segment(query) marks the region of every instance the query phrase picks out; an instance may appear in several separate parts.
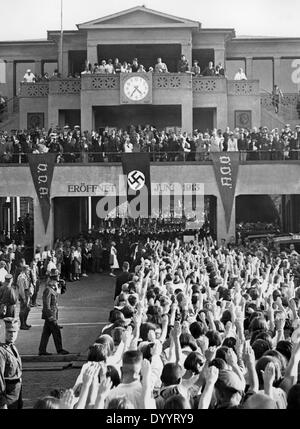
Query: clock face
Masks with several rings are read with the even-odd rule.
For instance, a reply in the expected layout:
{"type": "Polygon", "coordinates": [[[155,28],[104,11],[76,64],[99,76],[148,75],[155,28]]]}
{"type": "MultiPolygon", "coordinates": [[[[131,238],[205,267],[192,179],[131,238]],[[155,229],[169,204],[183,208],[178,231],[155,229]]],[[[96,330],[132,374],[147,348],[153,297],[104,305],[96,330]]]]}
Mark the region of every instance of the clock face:
{"type": "Polygon", "coordinates": [[[124,85],[124,92],[125,94],[130,100],[135,101],[140,101],[144,99],[147,95],[149,91],[149,87],[148,83],[143,77],[139,76],[133,76],[126,80],[126,81],[124,85]]]}

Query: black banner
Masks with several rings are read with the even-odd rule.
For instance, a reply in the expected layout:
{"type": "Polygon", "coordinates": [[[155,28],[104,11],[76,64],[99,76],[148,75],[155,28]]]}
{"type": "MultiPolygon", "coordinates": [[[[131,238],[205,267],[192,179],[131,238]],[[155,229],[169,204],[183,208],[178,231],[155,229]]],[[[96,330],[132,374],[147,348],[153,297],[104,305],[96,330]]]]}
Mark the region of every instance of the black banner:
{"type": "Polygon", "coordinates": [[[56,154],[28,154],[29,164],[33,181],[39,201],[45,230],[46,233],[50,215],[50,194],[51,186],[53,175],[54,167],[56,160],[56,154]]]}
{"type": "Polygon", "coordinates": [[[230,222],[231,218],[236,186],[238,173],[239,163],[239,152],[213,152],[211,153],[216,179],[224,208],[225,214],[225,218],[227,231],[229,230],[230,222]]]}
{"type": "MultiPolygon", "coordinates": [[[[140,203],[138,208],[140,212],[140,218],[149,217],[151,214],[151,190],[150,167],[150,158],[149,153],[123,153],[122,156],[123,173],[127,176],[127,198],[128,206],[132,208],[131,202],[137,198],[139,199],[140,203]]],[[[136,218],[136,211],[133,209],[134,213],[131,213],[129,208],[129,215],[136,218]]]]}

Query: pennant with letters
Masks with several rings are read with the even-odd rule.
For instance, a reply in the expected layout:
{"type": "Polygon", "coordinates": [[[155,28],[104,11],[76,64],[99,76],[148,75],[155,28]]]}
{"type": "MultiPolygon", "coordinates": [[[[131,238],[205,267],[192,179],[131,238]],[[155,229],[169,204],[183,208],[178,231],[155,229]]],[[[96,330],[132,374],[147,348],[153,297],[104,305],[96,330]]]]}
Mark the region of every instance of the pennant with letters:
{"type": "Polygon", "coordinates": [[[225,218],[227,231],[229,230],[230,222],[231,218],[236,186],[239,166],[239,152],[211,152],[210,156],[211,155],[213,163],[215,174],[216,179],[221,197],[225,213],[225,218]]]}
{"type": "Polygon", "coordinates": [[[31,173],[36,192],[39,200],[42,215],[45,231],[46,233],[50,215],[50,193],[52,180],[53,176],[54,166],[56,162],[56,158],[57,154],[51,153],[47,153],[45,154],[29,154],[28,156],[31,173]]]}

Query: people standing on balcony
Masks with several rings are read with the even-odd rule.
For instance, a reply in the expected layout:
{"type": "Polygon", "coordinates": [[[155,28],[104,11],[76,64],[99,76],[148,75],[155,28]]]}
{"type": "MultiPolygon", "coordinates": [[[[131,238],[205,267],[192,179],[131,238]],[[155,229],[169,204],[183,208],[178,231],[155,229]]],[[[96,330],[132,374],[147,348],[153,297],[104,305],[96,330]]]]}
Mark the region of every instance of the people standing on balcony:
{"type": "Polygon", "coordinates": [[[102,60],[100,65],[98,69],[98,73],[101,74],[106,74],[106,61],[104,60],[102,60]]]}
{"type": "Polygon", "coordinates": [[[237,140],[237,139],[233,132],[231,132],[229,138],[228,143],[228,147],[227,151],[230,152],[236,152],[238,151],[237,140]]]}
{"type": "Polygon", "coordinates": [[[34,74],[32,73],[31,69],[28,69],[25,74],[23,80],[24,83],[34,83],[36,82],[36,78],[34,74]]]}
{"type": "Polygon", "coordinates": [[[205,160],[205,156],[208,150],[206,143],[206,140],[204,140],[203,135],[203,133],[199,133],[196,139],[195,144],[195,153],[196,151],[195,160],[198,161],[203,161],[205,160]]]}
{"type": "Polygon", "coordinates": [[[99,73],[99,67],[98,63],[94,63],[93,72],[95,74],[99,73]]]}
{"type": "Polygon", "coordinates": [[[210,139],[210,143],[209,150],[211,152],[221,152],[223,149],[222,142],[221,144],[221,139],[218,137],[217,132],[218,131],[214,130],[210,139]]]}
{"type": "Polygon", "coordinates": [[[196,59],[193,63],[193,65],[191,69],[191,73],[195,76],[200,76],[201,74],[201,69],[199,65],[197,60],[196,59]]]}
{"type": "Polygon", "coordinates": [[[216,76],[223,77],[225,77],[225,70],[221,62],[219,62],[219,63],[216,67],[216,76]]]}
{"type": "Polygon", "coordinates": [[[177,70],[178,73],[184,73],[189,72],[190,69],[188,61],[185,56],[186,55],[181,55],[181,58],[178,63],[177,70]]]}
{"type": "Polygon", "coordinates": [[[141,64],[140,63],[139,68],[137,71],[139,73],[146,73],[146,71],[143,65],[141,64]]]}
{"type": "Polygon", "coordinates": [[[166,64],[167,63],[162,62],[162,58],[160,57],[158,58],[157,59],[157,64],[155,66],[155,72],[158,73],[168,73],[168,68],[166,64]]]}
{"type": "Polygon", "coordinates": [[[113,66],[114,66],[114,72],[117,74],[121,73],[122,64],[120,62],[118,58],[115,58],[113,66]]]}
{"type": "Polygon", "coordinates": [[[280,104],[283,99],[284,98],[283,93],[279,87],[277,86],[279,85],[274,85],[272,93],[272,103],[274,107],[276,115],[279,111],[279,108],[280,104]]]}
{"type": "Polygon", "coordinates": [[[137,58],[134,58],[132,64],[131,68],[133,73],[134,73],[138,72],[139,68],[139,63],[137,58]]]}
{"type": "Polygon", "coordinates": [[[107,74],[114,74],[114,67],[112,59],[109,59],[107,64],[106,65],[105,70],[107,74]]]}
{"type": "Polygon", "coordinates": [[[247,80],[247,77],[245,73],[242,68],[239,68],[238,72],[235,75],[234,80],[247,80]]]}
{"type": "Polygon", "coordinates": [[[215,76],[216,72],[215,67],[214,69],[214,65],[212,61],[210,61],[207,67],[204,69],[203,76],[215,76]]]}

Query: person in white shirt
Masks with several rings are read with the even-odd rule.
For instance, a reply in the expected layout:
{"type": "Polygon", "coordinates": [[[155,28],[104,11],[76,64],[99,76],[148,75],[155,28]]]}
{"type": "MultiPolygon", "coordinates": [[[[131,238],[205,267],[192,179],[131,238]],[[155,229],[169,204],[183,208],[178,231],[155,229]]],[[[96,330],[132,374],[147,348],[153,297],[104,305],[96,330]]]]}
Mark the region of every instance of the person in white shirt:
{"type": "Polygon", "coordinates": [[[28,69],[25,74],[23,80],[23,82],[28,83],[34,83],[36,80],[35,76],[30,69],[28,69]]]}
{"type": "Polygon", "coordinates": [[[231,133],[229,138],[228,141],[228,147],[227,151],[230,152],[237,152],[238,150],[237,140],[233,133],[231,133]]]}
{"type": "MultiPolygon", "coordinates": [[[[120,398],[125,397],[134,407],[134,409],[144,409],[142,398],[142,390],[143,388],[140,379],[140,375],[142,364],[142,354],[140,351],[132,350],[124,353],[121,371],[122,375],[121,379],[121,383],[116,387],[111,390],[108,395],[105,402],[105,408],[107,409],[111,400],[120,398]]],[[[149,408],[156,408],[154,399],[149,402],[149,408]]]]}
{"type": "Polygon", "coordinates": [[[234,78],[234,80],[247,80],[247,77],[242,68],[240,68],[236,74],[234,78]]]}
{"type": "Polygon", "coordinates": [[[112,59],[109,59],[108,62],[105,67],[105,72],[109,74],[114,74],[114,67],[112,59]]]}
{"type": "Polygon", "coordinates": [[[162,62],[162,58],[158,58],[157,60],[157,64],[155,66],[155,72],[158,73],[168,73],[168,69],[166,64],[162,62]]]}
{"type": "Polygon", "coordinates": [[[5,277],[8,273],[8,271],[6,269],[6,263],[4,261],[0,261],[0,287],[5,281],[5,277]]]}
{"type": "Polygon", "coordinates": [[[130,139],[131,138],[127,137],[124,145],[124,151],[125,153],[129,153],[133,152],[133,145],[130,141],[130,139]]]}

